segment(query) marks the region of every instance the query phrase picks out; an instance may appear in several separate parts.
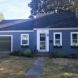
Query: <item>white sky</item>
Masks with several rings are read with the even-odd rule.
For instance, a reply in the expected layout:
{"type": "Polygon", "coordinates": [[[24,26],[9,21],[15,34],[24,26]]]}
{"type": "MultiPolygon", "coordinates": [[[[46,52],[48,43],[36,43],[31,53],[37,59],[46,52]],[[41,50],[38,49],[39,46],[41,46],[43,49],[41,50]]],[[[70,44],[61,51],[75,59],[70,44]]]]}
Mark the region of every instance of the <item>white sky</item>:
{"type": "Polygon", "coordinates": [[[28,7],[28,3],[32,2],[30,1],[32,0],[0,0],[0,12],[3,13],[5,19],[27,19],[30,14],[30,8],[28,7]]]}

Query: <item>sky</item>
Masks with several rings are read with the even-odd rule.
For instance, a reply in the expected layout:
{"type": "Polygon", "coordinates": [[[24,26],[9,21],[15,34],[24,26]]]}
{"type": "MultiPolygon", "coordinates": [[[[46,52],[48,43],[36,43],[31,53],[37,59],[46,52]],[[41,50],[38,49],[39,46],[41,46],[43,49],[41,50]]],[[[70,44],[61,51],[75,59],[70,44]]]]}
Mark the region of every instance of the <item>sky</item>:
{"type": "Polygon", "coordinates": [[[3,13],[5,20],[8,19],[28,19],[28,17],[30,14],[30,7],[28,7],[28,3],[32,2],[30,1],[32,0],[0,0],[0,12],[3,13]]]}

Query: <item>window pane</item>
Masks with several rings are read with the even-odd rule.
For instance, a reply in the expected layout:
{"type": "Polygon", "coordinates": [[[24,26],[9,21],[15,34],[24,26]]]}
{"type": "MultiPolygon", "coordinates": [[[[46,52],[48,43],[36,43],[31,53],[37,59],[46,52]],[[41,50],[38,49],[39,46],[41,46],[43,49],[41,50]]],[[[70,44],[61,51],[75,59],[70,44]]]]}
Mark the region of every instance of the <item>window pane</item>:
{"type": "Polygon", "coordinates": [[[22,40],[22,44],[28,44],[28,40],[22,40]]]}
{"type": "Polygon", "coordinates": [[[73,39],[77,39],[77,34],[72,34],[73,39]]]}
{"type": "Polygon", "coordinates": [[[60,39],[60,34],[55,34],[55,39],[60,39]]]}
{"type": "Polygon", "coordinates": [[[40,42],[40,49],[45,49],[45,42],[40,42]]]}
{"type": "Polygon", "coordinates": [[[55,44],[58,45],[56,44],[60,45],[60,40],[55,40],[55,44]]]}
{"type": "Polygon", "coordinates": [[[45,41],[45,34],[40,34],[40,41],[45,41]]]}
{"type": "Polygon", "coordinates": [[[27,35],[23,35],[22,38],[22,40],[28,40],[28,36],[27,35]]]}
{"type": "Polygon", "coordinates": [[[77,44],[77,40],[75,38],[73,41],[73,45],[76,45],[77,44]]]}

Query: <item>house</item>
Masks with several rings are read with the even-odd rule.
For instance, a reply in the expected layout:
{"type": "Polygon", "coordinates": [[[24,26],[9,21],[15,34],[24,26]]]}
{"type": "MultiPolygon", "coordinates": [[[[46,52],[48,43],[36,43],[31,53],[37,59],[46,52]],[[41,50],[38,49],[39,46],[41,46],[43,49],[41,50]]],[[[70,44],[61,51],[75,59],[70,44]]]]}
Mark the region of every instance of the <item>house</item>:
{"type": "Polygon", "coordinates": [[[9,51],[14,52],[12,51],[19,50],[24,51],[27,47],[33,51],[34,53],[34,50],[38,50],[38,52],[54,52],[52,51],[60,52],[64,52],[68,54],[78,54],[78,24],[77,19],[75,14],[71,12],[66,12],[62,13],[56,13],[47,15],[36,19],[26,20],[4,20],[0,22],[0,50],[1,52],[5,51],[5,52],[9,51]]]}

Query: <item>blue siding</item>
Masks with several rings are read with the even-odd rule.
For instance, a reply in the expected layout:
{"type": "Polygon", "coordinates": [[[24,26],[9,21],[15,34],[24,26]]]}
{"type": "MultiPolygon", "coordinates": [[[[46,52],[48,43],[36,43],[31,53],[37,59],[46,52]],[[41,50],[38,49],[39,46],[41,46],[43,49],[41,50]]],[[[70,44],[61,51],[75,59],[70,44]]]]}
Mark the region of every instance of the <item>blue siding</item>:
{"type": "Polygon", "coordinates": [[[71,37],[70,39],[71,35],[70,37],[70,32],[78,32],[78,30],[50,30],[49,33],[49,40],[53,40],[54,42],[53,37],[53,32],[62,32],[62,48],[55,48],[53,47],[53,43],[50,43],[49,46],[49,50],[53,52],[53,51],[56,52],[64,52],[68,54],[78,54],[78,48],[71,48],[71,37]]]}
{"type": "Polygon", "coordinates": [[[0,35],[13,35],[13,51],[16,50],[24,51],[25,49],[26,48],[22,48],[21,45],[21,34],[29,34],[29,47],[33,52],[33,32],[0,32],[0,35]]]}
{"type": "MultiPolygon", "coordinates": [[[[52,51],[56,52],[54,51],[59,52],[66,52],[68,54],[78,54],[78,48],[71,48],[71,41],[69,40],[71,40],[70,36],[70,32],[78,32],[78,30],[49,30],[49,40],[53,40],[54,42],[53,37],[53,33],[56,32],[62,32],[62,48],[55,48],[53,47],[53,43],[49,43],[49,51],[54,52],[52,51]]],[[[33,52],[34,50],[34,48],[37,47],[37,32],[35,29],[34,32],[3,32],[5,33],[1,32],[0,31],[0,35],[13,35],[13,52],[15,50],[19,50],[24,51],[25,49],[26,48],[22,48],[21,45],[21,34],[29,34],[29,47],[33,52]]]]}

